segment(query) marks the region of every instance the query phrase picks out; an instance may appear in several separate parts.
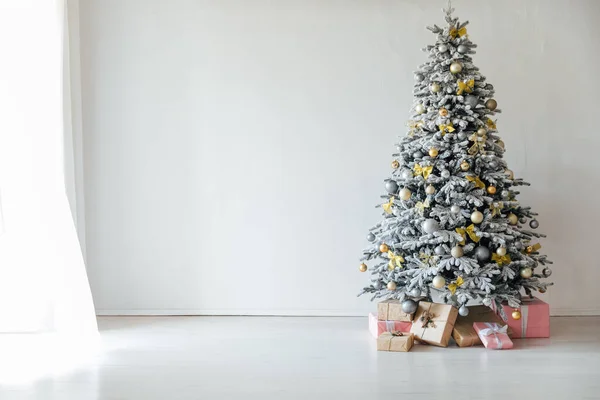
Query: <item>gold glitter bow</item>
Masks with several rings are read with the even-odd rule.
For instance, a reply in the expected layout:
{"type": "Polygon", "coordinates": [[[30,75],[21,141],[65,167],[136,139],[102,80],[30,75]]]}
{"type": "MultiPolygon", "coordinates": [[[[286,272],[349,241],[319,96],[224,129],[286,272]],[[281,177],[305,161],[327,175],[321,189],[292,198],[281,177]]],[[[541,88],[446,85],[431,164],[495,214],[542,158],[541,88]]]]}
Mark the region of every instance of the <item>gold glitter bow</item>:
{"type": "Polygon", "coordinates": [[[432,320],[435,318],[434,314],[429,311],[430,310],[426,310],[421,314],[420,321],[422,324],[423,328],[427,328],[429,324],[430,325],[432,325],[429,327],[436,328],[436,323],[432,320]]]}
{"type": "Polygon", "coordinates": [[[494,261],[500,266],[505,265],[507,265],[512,261],[509,255],[507,254],[503,256],[499,256],[498,254],[494,253],[493,253],[491,258],[494,261]]]}
{"type": "Polygon", "coordinates": [[[467,35],[467,31],[466,27],[463,27],[459,29],[455,27],[452,27],[449,32],[449,35],[453,38],[462,37],[466,35],[467,35]]]}
{"type": "Polygon", "coordinates": [[[425,208],[429,208],[430,206],[429,198],[424,201],[426,202],[422,202],[420,201],[415,204],[415,207],[420,215],[423,215],[424,211],[425,208]]]}
{"type": "Polygon", "coordinates": [[[452,123],[448,124],[443,124],[439,125],[439,129],[443,137],[446,133],[450,132],[454,132],[455,130],[452,123]]]}
{"type": "Polygon", "coordinates": [[[433,169],[433,166],[429,166],[423,167],[419,164],[418,163],[413,167],[414,171],[414,176],[422,175],[426,180],[428,177],[431,173],[433,169]]]}
{"type": "Polygon", "coordinates": [[[389,202],[382,205],[382,207],[387,214],[391,214],[392,212],[392,207],[394,199],[393,195],[391,198],[390,196],[389,202]]]}
{"type": "Polygon", "coordinates": [[[461,95],[465,92],[467,93],[471,93],[474,87],[474,79],[473,79],[466,81],[458,80],[457,83],[458,86],[457,95],[461,95]]]}
{"type": "Polygon", "coordinates": [[[527,246],[526,251],[529,254],[533,252],[537,251],[542,247],[541,244],[538,243],[533,245],[527,246]]]}
{"type": "Polygon", "coordinates": [[[490,205],[490,208],[492,212],[492,216],[497,216],[501,214],[501,210],[503,209],[503,202],[495,202],[490,205]]]}
{"type": "Polygon", "coordinates": [[[474,133],[467,139],[474,142],[474,144],[469,148],[468,152],[471,156],[477,153],[485,154],[485,148],[486,144],[487,136],[486,134],[480,136],[476,133],[474,133]]]}
{"type": "Polygon", "coordinates": [[[495,122],[488,118],[486,122],[486,126],[491,130],[495,130],[497,129],[496,124],[495,122]]]}
{"type": "Polygon", "coordinates": [[[396,255],[391,251],[388,251],[388,256],[389,260],[388,267],[389,270],[393,270],[396,267],[402,268],[403,267],[401,263],[406,261],[405,260],[402,256],[396,255]]]}
{"type": "Polygon", "coordinates": [[[480,179],[478,176],[473,176],[469,175],[465,178],[469,181],[474,183],[476,188],[478,188],[485,189],[485,185],[480,179]]]}
{"type": "Polygon", "coordinates": [[[453,295],[454,295],[457,289],[464,284],[464,281],[462,277],[458,277],[456,281],[449,284],[448,287],[448,288],[452,294],[453,295]]]}
{"type": "Polygon", "coordinates": [[[423,126],[423,122],[421,121],[417,121],[412,120],[408,121],[407,125],[409,128],[410,129],[409,136],[412,136],[415,132],[416,130],[421,128],[423,126]]]}
{"type": "Polygon", "coordinates": [[[470,237],[473,242],[477,243],[479,242],[481,238],[480,237],[476,235],[474,224],[472,224],[466,228],[457,228],[455,229],[457,233],[458,233],[463,237],[463,241],[458,244],[465,245],[466,243],[466,234],[470,237]]]}

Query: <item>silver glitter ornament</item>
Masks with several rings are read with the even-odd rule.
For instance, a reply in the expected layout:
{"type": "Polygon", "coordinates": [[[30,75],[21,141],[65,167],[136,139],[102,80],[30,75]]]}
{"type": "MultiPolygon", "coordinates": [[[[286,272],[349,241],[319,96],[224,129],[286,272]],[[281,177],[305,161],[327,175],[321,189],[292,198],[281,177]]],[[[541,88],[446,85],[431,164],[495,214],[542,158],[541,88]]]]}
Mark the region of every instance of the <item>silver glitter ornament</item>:
{"type": "Polygon", "coordinates": [[[401,305],[402,309],[403,312],[407,314],[412,314],[416,312],[417,308],[417,304],[414,300],[408,299],[403,301],[401,305]]]}
{"type": "Polygon", "coordinates": [[[465,104],[471,107],[471,109],[475,108],[477,105],[479,101],[479,99],[477,96],[471,95],[467,95],[464,100],[465,104]]]}
{"type": "Polygon", "coordinates": [[[486,297],[485,297],[482,302],[483,302],[483,305],[490,307],[492,304],[492,300],[490,298],[486,297]]]}
{"type": "Polygon", "coordinates": [[[546,267],[542,270],[542,275],[543,273],[544,277],[550,277],[552,274],[552,270],[550,268],[546,267]]]}
{"type": "Polygon", "coordinates": [[[462,54],[464,54],[468,52],[469,51],[469,47],[461,44],[461,45],[458,46],[457,51],[462,54]]]}
{"type": "Polygon", "coordinates": [[[413,176],[413,172],[410,170],[406,169],[404,170],[403,170],[401,175],[404,180],[407,180],[412,178],[413,176]]]}
{"type": "Polygon", "coordinates": [[[421,294],[421,289],[419,288],[414,288],[410,291],[410,295],[413,297],[419,297],[421,294]]]}
{"type": "Polygon", "coordinates": [[[439,246],[435,247],[434,252],[436,255],[441,256],[445,255],[445,250],[442,245],[437,245],[439,246]]]}
{"type": "Polygon", "coordinates": [[[369,233],[367,236],[367,240],[370,242],[374,242],[376,238],[374,234],[373,233],[369,233]]]}
{"type": "Polygon", "coordinates": [[[424,154],[422,152],[418,151],[416,151],[413,155],[414,158],[416,159],[420,159],[424,157],[424,154]]]}
{"type": "Polygon", "coordinates": [[[386,191],[391,194],[395,194],[398,190],[399,187],[398,186],[396,182],[392,180],[390,180],[385,183],[385,185],[386,191]]]}
{"type": "Polygon", "coordinates": [[[487,247],[483,246],[478,246],[475,250],[475,256],[478,261],[482,263],[486,262],[490,260],[491,254],[490,250],[487,247]]]}
{"type": "Polygon", "coordinates": [[[457,135],[460,140],[462,140],[466,139],[467,136],[466,133],[461,131],[462,132],[457,133],[459,134],[457,135]]]}
{"type": "Polygon", "coordinates": [[[423,231],[428,234],[431,234],[438,231],[439,230],[439,226],[438,222],[434,219],[428,219],[423,222],[422,227],[423,231]]]}
{"type": "Polygon", "coordinates": [[[441,172],[441,176],[444,178],[449,178],[450,176],[450,171],[446,170],[444,170],[441,172]]]}
{"type": "Polygon", "coordinates": [[[510,195],[510,192],[507,190],[502,190],[501,194],[502,198],[506,200],[509,199],[510,195]]]}
{"type": "Polygon", "coordinates": [[[525,224],[527,222],[527,218],[525,217],[521,217],[519,220],[519,221],[521,224],[525,224]]]}
{"type": "Polygon", "coordinates": [[[448,46],[444,44],[438,46],[438,49],[440,53],[444,53],[444,52],[448,51],[448,46]]]}
{"type": "Polygon", "coordinates": [[[424,79],[424,75],[419,73],[418,73],[414,75],[415,80],[418,82],[422,82],[424,79]]]}
{"type": "Polygon", "coordinates": [[[382,283],[379,281],[377,281],[373,283],[373,286],[376,290],[380,290],[382,287],[382,283]]]}
{"type": "Polygon", "coordinates": [[[459,214],[461,212],[461,208],[457,205],[452,205],[450,211],[454,214],[459,214]]]}
{"type": "Polygon", "coordinates": [[[536,219],[530,221],[529,226],[533,229],[537,229],[539,227],[539,223],[536,219]]]}
{"type": "Polygon", "coordinates": [[[469,309],[464,305],[462,305],[459,309],[458,311],[459,315],[464,317],[468,316],[469,312],[469,309]]]}

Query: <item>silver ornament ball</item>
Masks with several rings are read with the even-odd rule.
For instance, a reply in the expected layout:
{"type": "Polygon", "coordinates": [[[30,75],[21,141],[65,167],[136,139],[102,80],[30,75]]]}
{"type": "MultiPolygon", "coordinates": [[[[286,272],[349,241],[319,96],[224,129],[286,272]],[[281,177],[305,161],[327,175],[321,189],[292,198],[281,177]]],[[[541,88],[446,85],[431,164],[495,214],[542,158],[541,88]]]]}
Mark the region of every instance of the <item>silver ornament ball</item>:
{"type": "Polygon", "coordinates": [[[457,135],[460,140],[462,140],[466,139],[467,136],[466,133],[461,131],[462,132],[457,133],[459,134],[457,135]]]}
{"type": "Polygon", "coordinates": [[[446,91],[448,94],[452,94],[454,91],[452,87],[448,87],[447,86],[446,91]]]}
{"type": "Polygon", "coordinates": [[[456,246],[451,249],[451,253],[452,257],[457,258],[459,258],[463,256],[464,255],[464,251],[462,247],[460,246],[456,246]]]}
{"type": "Polygon", "coordinates": [[[477,96],[471,95],[467,95],[464,100],[465,104],[471,107],[471,109],[475,108],[477,105],[479,101],[479,99],[477,96]]]}
{"type": "Polygon", "coordinates": [[[483,263],[489,261],[491,256],[491,252],[490,251],[487,247],[483,246],[478,246],[475,250],[475,254],[476,258],[478,261],[483,263]]]}
{"type": "Polygon", "coordinates": [[[413,172],[411,170],[405,169],[404,169],[401,174],[402,178],[405,180],[411,179],[413,176],[413,172]]]}
{"type": "Polygon", "coordinates": [[[453,74],[457,74],[461,72],[462,72],[463,68],[462,64],[458,62],[453,62],[450,66],[450,72],[453,74]]]}
{"type": "Polygon", "coordinates": [[[482,304],[488,307],[490,307],[492,305],[492,301],[489,297],[485,297],[482,302],[484,303],[482,304]]]}
{"type": "Polygon", "coordinates": [[[529,226],[533,229],[537,229],[539,227],[539,223],[536,219],[530,221],[529,226]]]}
{"type": "Polygon", "coordinates": [[[525,217],[521,217],[520,219],[519,217],[519,222],[523,224],[525,224],[527,222],[527,218],[525,217]]]}
{"type": "Polygon", "coordinates": [[[373,233],[369,233],[367,236],[367,240],[370,242],[374,242],[376,238],[374,234],[373,233]]]}
{"type": "Polygon", "coordinates": [[[380,290],[382,287],[382,283],[379,281],[377,281],[373,283],[373,286],[376,290],[380,290]]]}
{"type": "Polygon", "coordinates": [[[401,305],[402,309],[403,312],[407,314],[412,314],[416,312],[417,308],[417,304],[414,300],[408,299],[403,301],[401,305]]]}
{"type": "Polygon", "coordinates": [[[424,154],[420,151],[416,151],[413,155],[414,158],[416,159],[420,159],[424,157],[424,154]]]}
{"type": "Polygon", "coordinates": [[[419,297],[421,294],[421,289],[419,288],[413,288],[410,292],[409,294],[413,297],[419,297]]]}
{"type": "Polygon", "coordinates": [[[437,245],[439,246],[435,247],[434,252],[436,255],[441,256],[445,255],[446,252],[445,251],[444,247],[441,245],[437,245]]]}
{"type": "Polygon", "coordinates": [[[496,161],[492,161],[489,163],[489,167],[493,169],[496,169],[498,167],[498,163],[496,161]]]}
{"type": "Polygon", "coordinates": [[[422,82],[424,79],[424,75],[420,73],[418,73],[414,75],[415,80],[418,82],[422,82]]]}
{"type": "Polygon", "coordinates": [[[450,171],[448,170],[444,170],[441,172],[441,176],[444,178],[449,178],[450,176],[450,171]]]}
{"type": "Polygon", "coordinates": [[[438,231],[439,230],[439,226],[438,222],[434,219],[428,219],[423,222],[422,227],[423,231],[428,234],[431,234],[438,231]]]}
{"type": "Polygon", "coordinates": [[[457,205],[452,205],[450,211],[454,214],[459,214],[461,212],[461,208],[457,205]]]}
{"type": "Polygon", "coordinates": [[[448,51],[448,46],[444,44],[440,45],[438,47],[439,52],[443,53],[447,51],[448,51]]]}
{"type": "Polygon", "coordinates": [[[501,194],[502,198],[506,200],[507,198],[508,200],[510,196],[510,192],[507,190],[502,190],[501,194]]]}
{"type": "Polygon", "coordinates": [[[546,277],[550,277],[552,274],[552,270],[550,268],[546,267],[542,270],[542,272],[543,276],[546,277]]]}
{"type": "Polygon", "coordinates": [[[385,185],[386,191],[391,194],[395,194],[398,190],[398,185],[395,181],[391,180],[390,180],[385,183],[385,185]]]}
{"type": "Polygon", "coordinates": [[[462,305],[459,309],[458,311],[459,315],[464,317],[468,316],[469,312],[469,309],[464,305],[462,305]]]}
{"type": "Polygon", "coordinates": [[[468,52],[469,51],[469,47],[461,44],[461,45],[458,46],[457,51],[462,54],[464,54],[468,52]]]}

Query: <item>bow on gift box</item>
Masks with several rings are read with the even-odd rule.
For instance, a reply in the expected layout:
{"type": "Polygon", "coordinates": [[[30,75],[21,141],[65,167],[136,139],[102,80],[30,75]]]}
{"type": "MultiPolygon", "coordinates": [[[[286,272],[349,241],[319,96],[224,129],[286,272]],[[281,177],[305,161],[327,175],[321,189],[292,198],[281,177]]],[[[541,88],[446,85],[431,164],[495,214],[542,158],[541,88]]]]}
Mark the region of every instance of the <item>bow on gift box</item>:
{"type": "Polygon", "coordinates": [[[466,243],[466,235],[468,234],[472,241],[476,243],[478,243],[479,242],[481,238],[476,234],[474,224],[472,224],[466,228],[456,228],[456,232],[460,234],[463,238],[463,241],[458,244],[465,245],[466,243]]]}
{"type": "Polygon", "coordinates": [[[468,138],[469,140],[474,142],[474,144],[469,148],[468,152],[471,156],[479,152],[480,153],[485,154],[485,149],[487,137],[485,134],[480,136],[475,133],[468,138]]]}
{"type": "Polygon", "coordinates": [[[388,256],[389,260],[388,267],[391,271],[392,270],[396,267],[402,268],[403,267],[401,263],[406,261],[405,260],[402,256],[396,255],[391,251],[388,251],[388,256]]]}
{"type": "Polygon", "coordinates": [[[473,79],[466,81],[458,80],[457,83],[458,86],[457,95],[460,95],[464,93],[464,92],[471,93],[474,87],[474,79],[473,79]]]}
{"type": "Polygon", "coordinates": [[[426,202],[422,202],[420,201],[415,204],[415,207],[420,215],[423,215],[424,211],[425,208],[429,208],[430,206],[429,198],[424,201],[426,202]]]}
{"type": "Polygon", "coordinates": [[[452,123],[448,124],[443,124],[439,125],[439,129],[443,137],[446,133],[450,132],[454,132],[455,130],[452,123]]]}
{"type": "Polygon", "coordinates": [[[456,281],[449,284],[448,287],[448,288],[452,294],[453,295],[454,295],[457,289],[464,284],[464,281],[462,277],[458,277],[456,281]]]}
{"type": "Polygon", "coordinates": [[[480,179],[478,176],[473,176],[469,175],[465,178],[469,181],[474,183],[476,188],[478,188],[485,189],[485,185],[480,179]]]}
{"type": "Polygon", "coordinates": [[[424,310],[420,318],[420,322],[422,323],[422,327],[425,328],[430,327],[435,328],[436,326],[435,322],[432,320],[436,317],[428,310],[424,310]]]}
{"type": "Polygon", "coordinates": [[[503,209],[503,202],[495,202],[490,205],[490,208],[492,212],[492,216],[496,216],[501,214],[501,210],[503,209]]]}
{"type": "Polygon", "coordinates": [[[498,334],[507,334],[508,330],[508,325],[502,326],[498,324],[494,323],[486,323],[484,324],[489,327],[479,331],[479,335],[480,334],[484,336],[489,336],[494,335],[496,340],[497,345],[497,349],[502,349],[502,341],[499,339],[498,334]]]}
{"type": "Polygon", "coordinates": [[[503,256],[499,256],[498,254],[494,253],[493,253],[491,259],[496,262],[499,266],[506,265],[510,264],[512,260],[511,259],[509,255],[507,254],[503,256]]]}
{"type": "Polygon", "coordinates": [[[392,331],[394,332],[390,332],[392,336],[404,336],[403,332],[399,331],[392,331]]]}
{"type": "Polygon", "coordinates": [[[417,162],[414,167],[414,175],[417,176],[422,175],[426,180],[431,173],[433,169],[433,166],[429,166],[423,167],[419,164],[417,162]]]}
{"type": "Polygon", "coordinates": [[[387,214],[391,214],[392,212],[392,207],[394,199],[394,197],[392,196],[389,201],[389,202],[382,205],[382,207],[387,214]]]}
{"type": "Polygon", "coordinates": [[[449,35],[453,38],[462,37],[466,35],[467,35],[467,31],[466,27],[463,27],[459,29],[455,27],[452,27],[449,32],[449,35]]]}

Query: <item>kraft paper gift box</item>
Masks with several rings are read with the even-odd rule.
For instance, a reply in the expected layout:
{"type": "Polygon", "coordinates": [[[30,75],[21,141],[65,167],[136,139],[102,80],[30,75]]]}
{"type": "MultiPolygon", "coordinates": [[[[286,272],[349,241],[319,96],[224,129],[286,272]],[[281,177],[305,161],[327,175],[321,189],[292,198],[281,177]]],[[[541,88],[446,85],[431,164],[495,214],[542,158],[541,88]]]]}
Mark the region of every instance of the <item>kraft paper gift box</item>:
{"type": "Polygon", "coordinates": [[[416,339],[432,345],[446,347],[450,339],[458,313],[457,309],[450,305],[420,301],[411,328],[411,333],[415,334],[416,339]]]}
{"type": "Polygon", "coordinates": [[[394,332],[383,332],[377,339],[377,351],[407,352],[411,349],[414,343],[414,335],[410,333],[394,332]]]}
{"type": "Polygon", "coordinates": [[[369,329],[372,334],[375,338],[379,337],[382,333],[387,332],[401,331],[402,332],[410,332],[412,324],[411,322],[401,321],[389,321],[379,320],[374,313],[369,313],[369,329]]]}
{"type": "Polygon", "coordinates": [[[413,314],[408,314],[402,311],[401,302],[398,300],[389,299],[378,303],[377,307],[379,320],[398,321],[402,321],[409,322],[413,320],[413,314]]]}
{"type": "Polygon", "coordinates": [[[473,326],[485,347],[489,349],[509,349],[513,348],[513,343],[507,334],[508,327],[509,326],[495,323],[483,322],[474,322],[473,326]]]}
{"type": "MultiPolygon", "coordinates": [[[[459,347],[479,346],[483,344],[473,326],[473,322],[488,322],[503,325],[504,323],[500,317],[489,307],[482,305],[468,307],[470,313],[466,316],[458,316],[453,330],[452,335],[459,347]]],[[[511,337],[513,333],[509,327],[508,332],[509,337],[511,337]]]]}
{"type": "Polygon", "coordinates": [[[507,318],[506,322],[513,333],[513,338],[549,338],[550,336],[549,304],[537,298],[532,299],[523,299],[520,309],[522,319],[518,320],[512,319],[512,313],[514,309],[506,304],[503,304],[502,306],[507,318]]]}

